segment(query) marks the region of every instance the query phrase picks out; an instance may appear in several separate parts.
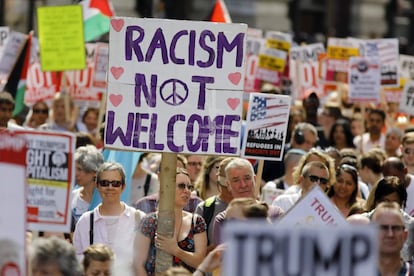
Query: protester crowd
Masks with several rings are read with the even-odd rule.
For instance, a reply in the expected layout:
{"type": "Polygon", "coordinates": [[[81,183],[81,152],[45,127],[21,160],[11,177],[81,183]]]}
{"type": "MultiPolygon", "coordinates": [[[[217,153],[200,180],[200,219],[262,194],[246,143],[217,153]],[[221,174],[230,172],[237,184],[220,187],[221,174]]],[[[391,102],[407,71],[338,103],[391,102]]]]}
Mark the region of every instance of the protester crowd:
{"type": "Polygon", "coordinates": [[[221,256],[226,249],[226,243],[221,234],[224,221],[262,219],[268,223],[275,223],[316,185],[321,188],[349,223],[376,223],[379,228],[378,246],[380,275],[406,275],[414,256],[413,228],[414,202],[414,131],[409,116],[403,125],[397,112],[390,112],[391,103],[374,106],[344,102],[345,97],[320,99],[314,91],[293,105],[289,119],[289,128],[282,161],[264,162],[262,179],[256,178],[258,160],[249,160],[238,157],[187,155],[178,154],[174,203],[174,234],[171,238],[157,234],[160,153],[147,152],[142,154],[129,181],[120,160],[105,162],[103,155],[103,122],[99,122],[99,110],[92,108],[79,112],[71,101],[58,92],[52,103],[39,102],[32,106],[23,123],[12,119],[14,100],[8,92],[1,92],[0,97],[0,127],[10,129],[24,128],[76,132],[77,148],[74,157],[76,168],[76,187],[72,192],[72,233],[42,233],[41,238],[28,235],[30,267],[33,275],[53,275],[46,273],[60,272],[55,275],[155,275],[156,252],[163,251],[173,256],[170,264],[174,267],[163,275],[208,275],[220,269],[222,262],[221,256]],[[91,210],[90,205],[95,189],[102,198],[101,204],[91,210]],[[123,202],[120,198],[127,184],[131,182],[129,202],[123,202]],[[266,197],[267,193],[276,193],[274,198],[266,197]]]}

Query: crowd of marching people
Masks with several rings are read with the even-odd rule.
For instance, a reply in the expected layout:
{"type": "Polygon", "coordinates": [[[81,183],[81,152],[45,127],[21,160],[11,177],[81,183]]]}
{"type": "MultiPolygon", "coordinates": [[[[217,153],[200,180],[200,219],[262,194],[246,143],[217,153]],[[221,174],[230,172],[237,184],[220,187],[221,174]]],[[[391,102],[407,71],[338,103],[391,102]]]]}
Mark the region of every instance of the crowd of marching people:
{"type": "Polygon", "coordinates": [[[170,237],[157,234],[160,181],[158,175],[162,154],[149,152],[142,153],[131,175],[126,174],[120,160],[106,161],[103,154],[103,122],[99,121],[99,109],[90,108],[77,113],[72,101],[65,101],[64,96],[58,93],[52,103],[39,102],[32,106],[24,121],[13,120],[14,99],[6,91],[0,94],[0,127],[10,129],[26,128],[57,131],[71,131],[77,134],[77,147],[74,157],[76,169],[76,184],[72,194],[72,233],[43,233],[38,237],[28,233],[30,269],[34,275],[155,275],[155,263],[157,252],[163,251],[172,256],[170,269],[162,275],[213,275],[222,265],[222,255],[226,249],[226,241],[220,233],[225,221],[259,219],[274,224],[315,186],[319,186],[338,210],[349,223],[376,223],[379,227],[378,247],[379,255],[378,272],[382,275],[402,275],[411,269],[410,263],[414,256],[413,228],[414,204],[414,130],[409,117],[402,126],[399,113],[390,111],[391,103],[380,106],[360,106],[346,102],[346,98],[340,97],[323,102],[316,93],[311,93],[291,108],[285,147],[282,161],[265,161],[260,179],[256,178],[258,160],[250,160],[238,157],[190,155],[178,154],[175,184],[174,211],[174,235],[170,237]],[[101,202],[91,209],[91,203],[94,192],[99,192],[101,202]],[[131,194],[127,202],[121,201],[121,194],[128,188],[131,194]]]}

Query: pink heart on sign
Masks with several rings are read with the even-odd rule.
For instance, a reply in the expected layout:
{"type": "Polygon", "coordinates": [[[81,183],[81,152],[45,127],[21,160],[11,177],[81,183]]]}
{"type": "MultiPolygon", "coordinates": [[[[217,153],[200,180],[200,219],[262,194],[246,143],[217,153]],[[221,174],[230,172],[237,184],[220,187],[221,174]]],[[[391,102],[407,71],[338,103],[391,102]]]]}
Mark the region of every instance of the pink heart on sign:
{"type": "Polygon", "coordinates": [[[110,102],[111,102],[113,106],[117,107],[122,101],[123,100],[123,96],[118,94],[110,94],[109,96],[110,102]]]}
{"type": "Polygon", "coordinates": [[[115,79],[118,79],[124,72],[124,68],[122,67],[111,67],[111,69],[110,70],[115,79]]]}
{"type": "Polygon", "coordinates": [[[228,76],[228,78],[234,85],[238,85],[241,79],[241,73],[237,72],[233,73],[230,73],[228,76]]]}
{"type": "Polygon", "coordinates": [[[118,32],[123,28],[124,24],[124,20],[122,19],[111,19],[111,25],[116,32],[118,32]]]}
{"type": "Polygon", "coordinates": [[[233,110],[235,110],[239,104],[240,103],[240,99],[238,98],[228,98],[227,101],[228,106],[233,110]]]}

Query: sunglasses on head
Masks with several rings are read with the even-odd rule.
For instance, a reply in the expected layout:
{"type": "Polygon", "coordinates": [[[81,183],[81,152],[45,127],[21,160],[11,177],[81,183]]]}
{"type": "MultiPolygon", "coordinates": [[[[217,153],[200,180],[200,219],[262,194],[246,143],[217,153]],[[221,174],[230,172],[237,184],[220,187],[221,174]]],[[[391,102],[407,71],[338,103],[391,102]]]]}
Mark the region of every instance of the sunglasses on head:
{"type": "Polygon", "coordinates": [[[329,180],[325,178],[320,177],[313,175],[309,175],[308,178],[309,178],[311,182],[319,182],[319,183],[324,185],[328,184],[328,182],[329,180]]]}
{"type": "Polygon", "coordinates": [[[36,114],[42,114],[40,113],[44,114],[48,114],[50,112],[46,109],[33,109],[33,113],[36,114]]]}
{"type": "Polygon", "coordinates": [[[114,181],[106,180],[99,180],[98,183],[100,186],[105,187],[109,187],[110,184],[113,187],[117,188],[122,186],[123,184],[123,182],[118,180],[112,180],[114,181]]]}
{"type": "Polygon", "coordinates": [[[177,184],[177,187],[181,190],[185,190],[187,187],[187,191],[188,189],[191,193],[194,189],[194,185],[190,184],[181,183],[177,184]]]}

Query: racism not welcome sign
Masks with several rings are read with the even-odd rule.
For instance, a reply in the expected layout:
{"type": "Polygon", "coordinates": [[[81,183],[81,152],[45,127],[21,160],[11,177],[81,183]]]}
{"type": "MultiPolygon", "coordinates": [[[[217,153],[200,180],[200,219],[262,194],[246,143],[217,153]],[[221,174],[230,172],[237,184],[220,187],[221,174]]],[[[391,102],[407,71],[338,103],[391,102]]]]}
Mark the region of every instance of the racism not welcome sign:
{"type": "Polygon", "coordinates": [[[239,155],[243,86],[245,69],[243,59],[245,52],[245,35],[248,27],[243,24],[223,24],[192,21],[181,21],[157,19],[143,19],[114,17],[111,21],[105,143],[105,147],[127,150],[189,153],[239,155]]]}

